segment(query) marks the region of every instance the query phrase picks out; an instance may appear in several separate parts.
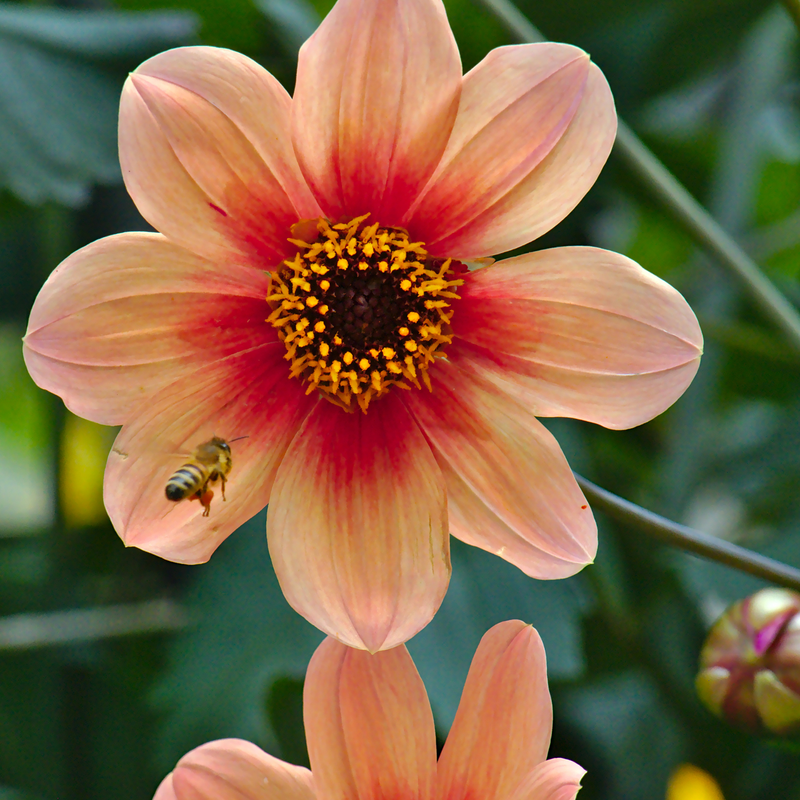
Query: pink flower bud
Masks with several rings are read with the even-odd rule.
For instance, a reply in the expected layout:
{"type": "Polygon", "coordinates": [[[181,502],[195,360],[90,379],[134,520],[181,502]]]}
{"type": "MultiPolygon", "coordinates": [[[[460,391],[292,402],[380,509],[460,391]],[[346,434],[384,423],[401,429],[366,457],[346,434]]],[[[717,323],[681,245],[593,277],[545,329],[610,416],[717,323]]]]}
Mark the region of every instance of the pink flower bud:
{"type": "Polygon", "coordinates": [[[788,590],[771,588],[762,590],[730,606],[711,629],[701,653],[700,670],[696,679],[697,692],[704,704],[714,713],[732,723],[754,731],[785,735],[800,732],[800,594],[788,590]]]}

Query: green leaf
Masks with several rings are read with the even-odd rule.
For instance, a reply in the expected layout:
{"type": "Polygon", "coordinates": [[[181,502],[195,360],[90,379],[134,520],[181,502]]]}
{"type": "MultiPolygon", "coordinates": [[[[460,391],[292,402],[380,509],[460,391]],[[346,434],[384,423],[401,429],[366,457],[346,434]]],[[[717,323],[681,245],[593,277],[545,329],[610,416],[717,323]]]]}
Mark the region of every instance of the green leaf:
{"type": "Polygon", "coordinates": [[[282,677],[274,681],[268,693],[266,707],[268,718],[277,738],[283,758],[289,763],[306,767],[310,767],[305,735],[303,715],[303,691],[304,681],[298,678],[282,677]]]}
{"type": "Polygon", "coordinates": [[[409,643],[408,647],[423,678],[435,713],[438,727],[442,733],[449,729],[456,711],[470,663],[481,638],[492,625],[515,618],[531,623],[540,633],[547,652],[548,672],[551,679],[572,679],[580,676],[584,668],[580,629],[580,617],[590,607],[589,598],[581,577],[555,581],[536,581],[493,554],[471,547],[451,538],[453,574],[448,592],[439,611],[430,624],[409,643]]]}
{"type": "Polygon", "coordinates": [[[313,34],[321,19],[315,9],[307,0],[254,0],[256,5],[267,18],[280,32],[279,40],[285,47],[288,53],[295,57],[300,46],[313,34]]]}
{"type": "Polygon", "coordinates": [[[668,776],[681,757],[681,730],[675,718],[664,706],[653,684],[644,673],[631,671],[564,692],[557,707],[559,724],[567,723],[593,744],[594,749],[602,758],[602,771],[591,771],[584,782],[588,790],[599,783],[606,784],[602,797],[647,800],[663,796],[668,776]]]}
{"type": "Polygon", "coordinates": [[[184,9],[194,14],[200,21],[199,33],[203,44],[230,48],[253,56],[261,45],[260,15],[252,0],[186,0],[171,0],[168,4],[163,0],[117,0],[116,5],[121,8],[143,12],[161,8],[166,5],[173,9],[184,9]]]}
{"type": "Polygon", "coordinates": [[[34,798],[34,796],[9,787],[0,786],[0,800],[39,800],[39,798],[34,798]]]}
{"type": "Polygon", "coordinates": [[[6,4],[0,8],[0,35],[36,48],[46,48],[68,55],[88,59],[118,60],[127,58],[140,59],[159,51],[187,41],[195,35],[198,23],[196,17],[188,12],[164,11],[141,13],[95,10],[67,10],[6,4]]]}
{"type": "Polygon", "coordinates": [[[36,533],[52,523],[54,486],[51,471],[51,452],[48,437],[52,430],[46,394],[36,387],[27,372],[23,361],[20,342],[22,331],[10,326],[5,328],[0,327],[0,361],[4,377],[0,384],[0,460],[6,464],[14,464],[13,469],[6,469],[0,482],[0,537],[36,533]]]}
{"type": "Polygon", "coordinates": [[[193,28],[192,17],[173,13],[149,15],[143,18],[117,12],[77,12],[11,6],[0,8],[0,182],[28,204],[40,204],[50,199],[75,208],[86,203],[91,183],[109,184],[120,181],[116,142],[118,103],[123,77],[91,64],[88,59],[140,57],[186,40],[193,28]]]}
{"type": "Polygon", "coordinates": [[[218,550],[208,564],[192,568],[192,583],[186,605],[196,624],[174,641],[166,673],[154,695],[155,704],[165,713],[157,744],[157,760],[162,769],[171,769],[181,755],[205,741],[225,737],[238,737],[253,741],[268,750],[281,754],[279,743],[264,712],[266,695],[271,684],[280,676],[302,677],[322,634],[291,609],[283,597],[269,559],[265,535],[265,518],[263,512],[240,528],[218,550]]]}
{"type": "Polygon", "coordinates": [[[790,163],[786,161],[771,160],[766,165],[761,175],[757,199],[756,214],[758,222],[762,224],[776,222],[786,217],[797,209],[800,204],[800,163],[790,163]]]}

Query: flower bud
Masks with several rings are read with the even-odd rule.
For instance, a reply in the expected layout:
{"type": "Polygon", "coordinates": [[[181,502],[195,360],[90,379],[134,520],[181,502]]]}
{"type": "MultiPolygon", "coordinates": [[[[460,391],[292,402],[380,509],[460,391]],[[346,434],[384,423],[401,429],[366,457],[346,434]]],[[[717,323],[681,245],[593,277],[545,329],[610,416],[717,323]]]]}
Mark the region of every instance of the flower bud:
{"type": "Polygon", "coordinates": [[[788,590],[771,588],[762,590],[730,606],[712,627],[701,653],[696,685],[699,697],[712,712],[732,723],[754,731],[785,735],[800,732],[800,594],[788,590]]]}

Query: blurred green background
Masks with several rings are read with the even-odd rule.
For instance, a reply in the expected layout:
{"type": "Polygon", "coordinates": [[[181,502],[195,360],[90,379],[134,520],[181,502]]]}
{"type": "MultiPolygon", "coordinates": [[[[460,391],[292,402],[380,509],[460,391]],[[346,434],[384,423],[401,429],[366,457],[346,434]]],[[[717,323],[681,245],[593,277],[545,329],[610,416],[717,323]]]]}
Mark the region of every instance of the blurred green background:
{"type": "MultiPolygon", "coordinates": [[[[288,761],[306,763],[300,704],[305,666],[322,636],[286,606],[269,563],[262,513],[229,539],[206,566],[182,567],[121,546],[102,507],[102,472],[114,431],[76,418],[28,378],[19,349],[28,313],[41,283],[64,256],[98,237],[146,226],[122,188],[115,141],[118,96],[126,72],[160,49],[196,42],[236,48],[260,61],[292,90],[297,48],[331,4],[325,0],[123,0],[98,2],[0,3],[0,674],[0,799],[5,800],[146,800],[182,753],[206,740],[228,736],[246,737],[288,761]]],[[[663,799],[668,773],[682,761],[694,762],[718,778],[727,799],[800,798],[800,762],[795,751],[732,730],[703,710],[693,695],[693,676],[705,629],[726,604],[761,586],[758,581],[658,545],[601,517],[598,563],[568,581],[536,583],[498,559],[453,542],[454,580],[435,622],[409,644],[431,696],[439,735],[446,736],[474,648],[490,624],[515,616],[534,623],[546,643],[556,717],[551,755],[572,758],[587,768],[582,800],[663,799]]],[[[665,415],[632,432],[613,432],[570,421],[548,421],[575,468],[600,485],[658,512],[800,566],[800,358],[758,314],[729,275],[705,258],[612,158],[597,185],[569,218],[532,247],[587,243],[622,251],[679,288],[697,311],[708,343],[699,374],[688,393],[665,415]]],[[[797,30],[782,7],[755,0],[527,0],[520,7],[547,37],[585,47],[608,76],[621,114],[793,301],[800,303],[800,79],[797,30]]],[[[466,70],[508,39],[499,24],[470,0],[445,0],[466,70]]]]}

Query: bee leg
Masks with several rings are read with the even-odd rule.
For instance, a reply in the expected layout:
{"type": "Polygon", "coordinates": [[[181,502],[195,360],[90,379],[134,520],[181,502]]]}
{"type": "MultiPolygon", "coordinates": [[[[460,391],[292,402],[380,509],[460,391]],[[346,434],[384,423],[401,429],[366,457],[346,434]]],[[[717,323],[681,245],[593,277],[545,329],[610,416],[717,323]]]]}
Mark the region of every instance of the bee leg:
{"type": "Polygon", "coordinates": [[[220,474],[221,486],[222,498],[224,502],[226,499],[225,494],[225,490],[226,480],[225,476],[220,474]]]}
{"type": "Polygon", "coordinates": [[[213,490],[207,489],[200,494],[199,498],[200,502],[204,509],[202,516],[206,517],[210,516],[210,507],[214,494],[213,490]]]}

